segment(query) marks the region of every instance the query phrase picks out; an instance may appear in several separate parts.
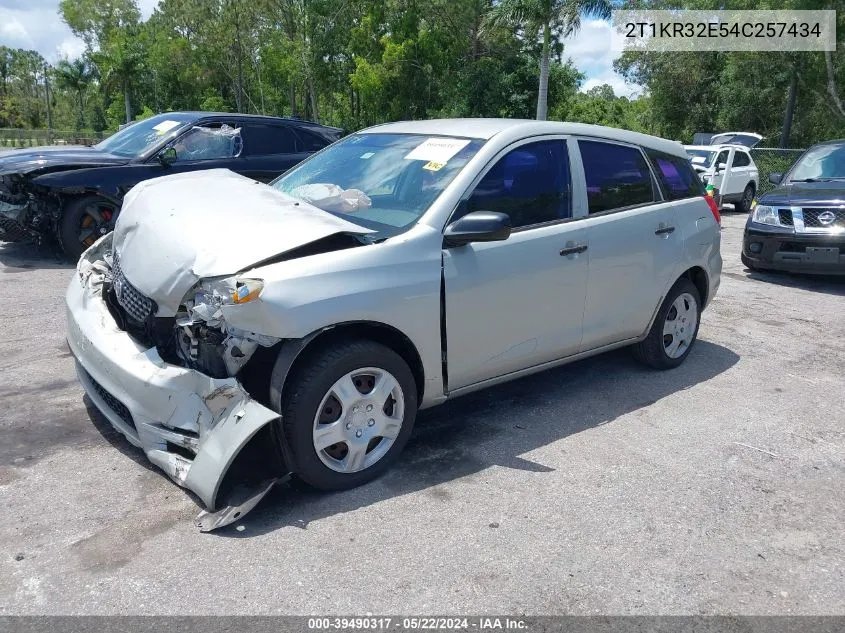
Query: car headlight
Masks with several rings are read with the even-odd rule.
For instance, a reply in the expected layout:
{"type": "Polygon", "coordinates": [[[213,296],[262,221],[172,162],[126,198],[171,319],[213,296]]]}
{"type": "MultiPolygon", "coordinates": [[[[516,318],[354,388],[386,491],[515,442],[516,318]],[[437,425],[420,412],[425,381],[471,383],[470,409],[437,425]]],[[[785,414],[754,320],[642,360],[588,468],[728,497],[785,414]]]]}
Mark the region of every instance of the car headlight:
{"type": "Polygon", "coordinates": [[[244,304],[258,299],[264,286],[263,280],[254,278],[228,277],[230,278],[202,280],[195,296],[204,295],[217,305],[223,305],[244,304]]]}
{"type": "Polygon", "coordinates": [[[779,215],[776,209],[770,206],[757,204],[754,208],[752,215],[752,222],[762,224],[780,226],[779,215]]]}
{"type": "Polygon", "coordinates": [[[177,325],[189,325],[200,322],[213,327],[224,327],[222,307],[227,306],[244,304],[258,299],[264,286],[262,279],[236,277],[206,279],[202,280],[188,292],[182,302],[184,311],[180,311],[177,315],[177,325]]]}

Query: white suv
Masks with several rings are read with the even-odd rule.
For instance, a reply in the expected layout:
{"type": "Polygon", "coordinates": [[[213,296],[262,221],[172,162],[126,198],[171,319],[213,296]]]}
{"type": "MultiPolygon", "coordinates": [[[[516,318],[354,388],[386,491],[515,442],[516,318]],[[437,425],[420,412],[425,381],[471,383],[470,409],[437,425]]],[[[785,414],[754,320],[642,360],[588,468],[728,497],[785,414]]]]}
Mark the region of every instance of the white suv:
{"type": "Polygon", "coordinates": [[[685,146],[693,166],[705,184],[711,184],[718,192],[719,204],[728,203],[733,204],[736,211],[748,213],[755,195],[759,188],[759,172],[747,148],[740,145],[703,145],[699,146],[685,146]]]}
{"type": "Polygon", "coordinates": [[[719,216],[680,144],[651,136],[590,125],[529,121],[472,119],[392,123],[364,130],[335,143],[266,185],[224,170],[173,175],[140,183],[127,194],[114,234],[102,238],[84,254],[67,292],[68,339],[84,389],[113,425],[177,483],[194,491],[209,510],[226,506],[204,522],[209,529],[238,518],[264,495],[276,478],[292,474],[320,489],[345,489],[370,481],[397,459],[410,435],[417,411],[463,394],[614,348],[631,345],[641,361],[661,370],[679,366],[693,348],[702,312],[718,290],[721,269],[719,216]],[[268,449],[271,473],[251,496],[230,500],[220,486],[244,453],[253,467],[256,449],[268,449]]]}

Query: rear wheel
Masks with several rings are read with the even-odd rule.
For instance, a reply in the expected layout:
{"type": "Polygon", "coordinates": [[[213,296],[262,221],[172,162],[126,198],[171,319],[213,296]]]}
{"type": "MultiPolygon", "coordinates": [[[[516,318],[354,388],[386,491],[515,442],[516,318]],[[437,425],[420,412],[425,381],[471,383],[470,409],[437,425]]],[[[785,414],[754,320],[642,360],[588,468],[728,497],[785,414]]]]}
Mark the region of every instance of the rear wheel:
{"type": "Polygon", "coordinates": [[[101,237],[112,231],[119,212],[119,206],[104,198],[97,196],[87,196],[71,201],[65,206],[60,226],[60,236],[62,247],[68,257],[77,260],[83,252],[101,237]]]}
{"type": "Polygon", "coordinates": [[[408,366],[400,356],[387,347],[372,341],[359,340],[340,343],[320,349],[305,360],[286,385],[282,402],[282,427],[295,463],[292,469],[299,478],[318,489],[339,490],[352,488],[370,481],[390,467],[404,447],[412,431],[417,409],[416,383],[408,366]]]}
{"type": "Polygon", "coordinates": [[[754,196],[754,186],[750,182],[745,188],[741,199],[737,202],[735,208],[737,212],[748,213],[751,211],[751,206],[754,196]]]}
{"type": "Polygon", "coordinates": [[[681,278],[672,288],[665,299],[646,339],[634,346],[634,353],[641,362],[657,369],[669,369],[679,366],[688,355],[696,339],[700,322],[701,308],[701,299],[697,288],[689,279],[681,278]]]}

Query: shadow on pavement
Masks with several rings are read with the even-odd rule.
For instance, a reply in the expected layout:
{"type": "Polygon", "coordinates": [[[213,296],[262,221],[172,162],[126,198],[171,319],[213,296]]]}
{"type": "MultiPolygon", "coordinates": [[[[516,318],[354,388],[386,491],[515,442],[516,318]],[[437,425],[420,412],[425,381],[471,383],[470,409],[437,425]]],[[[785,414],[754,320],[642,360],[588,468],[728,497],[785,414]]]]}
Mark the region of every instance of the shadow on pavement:
{"type": "Polygon", "coordinates": [[[845,296],[845,276],[815,275],[803,273],[793,273],[773,271],[751,270],[746,268],[745,272],[748,279],[814,292],[841,296],[845,296]]]}
{"type": "Polygon", "coordinates": [[[37,269],[73,269],[76,265],[65,258],[51,245],[37,245],[33,243],[16,243],[0,241],[0,273],[9,273],[24,272],[37,269]]]}
{"type": "MultiPolygon", "coordinates": [[[[280,486],[241,522],[214,532],[221,537],[247,538],[288,526],[304,528],[311,522],[325,517],[347,512],[394,497],[435,487],[446,482],[476,474],[493,465],[542,473],[553,469],[520,456],[587,429],[610,423],[622,416],[717,376],[738,362],[739,357],[728,348],[705,341],[698,341],[684,364],[677,369],[659,372],[641,366],[624,349],[585,360],[456,399],[441,406],[420,412],[412,438],[395,466],[381,478],[365,486],[341,493],[322,493],[296,485],[280,486]]],[[[445,490],[430,490],[434,498],[447,495],[445,490]]]]}

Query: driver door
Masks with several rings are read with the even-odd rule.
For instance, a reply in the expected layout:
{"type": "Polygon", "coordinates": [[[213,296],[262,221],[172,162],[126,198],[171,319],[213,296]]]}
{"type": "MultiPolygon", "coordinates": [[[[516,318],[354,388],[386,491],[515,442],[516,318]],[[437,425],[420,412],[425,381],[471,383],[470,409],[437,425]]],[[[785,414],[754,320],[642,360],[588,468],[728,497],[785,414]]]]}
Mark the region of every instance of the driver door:
{"type": "Polygon", "coordinates": [[[566,138],[555,138],[512,146],[500,154],[459,205],[451,221],[472,211],[496,211],[510,214],[513,231],[506,241],[475,243],[443,250],[445,298],[445,317],[449,389],[454,390],[559,358],[577,352],[580,345],[587,278],[586,231],[573,216],[572,191],[566,138]]]}

